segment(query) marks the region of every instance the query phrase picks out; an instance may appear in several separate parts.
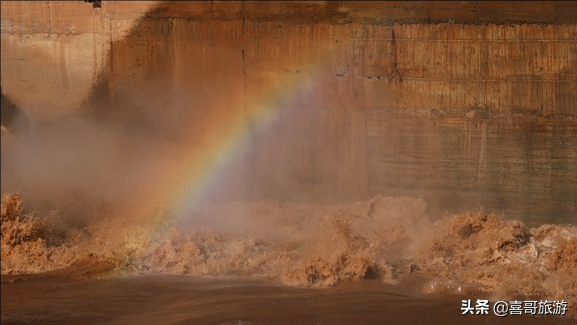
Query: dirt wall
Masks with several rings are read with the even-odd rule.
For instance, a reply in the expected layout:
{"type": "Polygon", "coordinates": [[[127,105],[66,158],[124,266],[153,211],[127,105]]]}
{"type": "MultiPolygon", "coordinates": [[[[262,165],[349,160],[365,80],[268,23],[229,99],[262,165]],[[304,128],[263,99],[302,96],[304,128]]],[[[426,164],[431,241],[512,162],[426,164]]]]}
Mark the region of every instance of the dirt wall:
{"type": "Polygon", "coordinates": [[[97,112],[104,118],[177,138],[205,140],[226,132],[231,115],[242,115],[248,148],[239,159],[244,179],[233,181],[252,198],[269,198],[290,201],[348,202],[380,194],[421,196],[428,201],[432,213],[454,212],[481,207],[487,211],[505,212],[507,216],[542,222],[574,221],[577,208],[577,3],[562,1],[540,2],[443,1],[331,2],[134,2],[104,1],[100,9],[83,2],[2,2],[2,90],[22,109],[42,118],[80,108],[97,112]],[[262,130],[260,106],[273,107],[274,113],[262,130]]]}

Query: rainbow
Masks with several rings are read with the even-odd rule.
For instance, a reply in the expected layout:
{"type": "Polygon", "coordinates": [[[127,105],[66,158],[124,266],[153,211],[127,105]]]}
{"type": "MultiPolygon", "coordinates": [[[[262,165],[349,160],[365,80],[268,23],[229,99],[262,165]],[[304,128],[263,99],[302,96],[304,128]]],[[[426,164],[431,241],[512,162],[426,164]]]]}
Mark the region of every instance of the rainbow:
{"type": "Polygon", "coordinates": [[[202,137],[203,141],[201,145],[195,145],[193,149],[184,148],[182,156],[169,161],[158,167],[163,171],[146,183],[150,190],[147,194],[149,201],[168,208],[178,218],[187,218],[194,209],[202,202],[213,187],[225,186],[219,176],[223,174],[233,161],[237,160],[246,148],[251,145],[253,138],[265,136],[273,123],[278,120],[284,107],[292,107],[314,96],[314,91],[318,74],[324,68],[322,63],[309,64],[298,70],[310,71],[306,74],[300,73],[287,73],[283,76],[270,80],[250,93],[245,93],[243,85],[231,93],[227,94],[226,98],[213,103],[210,107],[227,107],[225,119],[221,116],[209,116],[207,126],[215,126],[215,132],[208,127],[202,137]],[[249,130],[247,122],[250,118],[253,129],[249,130]]]}

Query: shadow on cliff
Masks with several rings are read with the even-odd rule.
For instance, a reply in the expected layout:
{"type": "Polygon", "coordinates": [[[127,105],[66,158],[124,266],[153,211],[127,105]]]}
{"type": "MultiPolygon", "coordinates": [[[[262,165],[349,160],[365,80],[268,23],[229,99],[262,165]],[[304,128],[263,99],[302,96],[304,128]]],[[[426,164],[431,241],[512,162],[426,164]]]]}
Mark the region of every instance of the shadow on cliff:
{"type": "MultiPolygon", "coordinates": [[[[312,77],[298,71],[282,71],[281,80],[269,80],[254,69],[251,75],[247,75],[247,55],[255,40],[244,40],[247,29],[243,10],[235,12],[224,18],[213,13],[209,7],[199,9],[190,3],[176,2],[163,2],[151,10],[137,22],[126,37],[112,44],[105,66],[82,108],[91,118],[110,130],[133,137],[139,142],[145,142],[148,151],[153,152],[158,142],[167,155],[157,158],[166,161],[184,154],[164,150],[166,143],[184,145],[186,152],[201,152],[222,151],[229,161],[219,172],[205,196],[212,202],[263,199],[278,199],[286,201],[327,201],[335,191],[336,177],[349,177],[337,172],[346,159],[344,146],[339,145],[348,141],[349,131],[338,132],[337,127],[326,129],[317,127],[331,122],[331,113],[312,110],[304,91],[296,91],[285,85],[304,83],[312,77]],[[261,116],[250,111],[259,98],[276,97],[270,104],[278,113],[268,125],[268,132],[265,136],[258,130],[261,116]],[[232,147],[222,144],[230,143],[235,137],[238,143],[232,147]],[[281,85],[273,91],[269,82],[281,85]],[[332,178],[326,171],[335,174],[332,178]]],[[[301,58],[291,58],[289,53],[279,53],[279,61],[293,60],[304,67],[322,47],[317,45],[301,48],[297,52],[301,58]]],[[[333,19],[334,6],[320,7],[327,12],[317,17],[333,19]]],[[[300,22],[309,18],[289,15],[289,23],[300,22]]],[[[351,112],[340,112],[345,122],[351,112]]],[[[253,53],[253,61],[262,59],[253,53]]],[[[279,21],[279,26],[287,22],[279,21]]]]}
{"type": "Polygon", "coordinates": [[[29,119],[28,115],[22,110],[18,108],[10,98],[6,96],[0,87],[1,96],[0,103],[0,122],[3,128],[2,133],[3,136],[9,134],[18,134],[25,133],[28,127],[27,126],[29,119]]]}
{"type": "MultiPolygon", "coordinates": [[[[26,203],[25,212],[50,213],[57,210],[63,220],[83,220],[92,216],[94,208],[105,202],[113,204],[128,202],[135,187],[142,186],[148,170],[152,169],[159,153],[152,150],[151,135],[153,128],[147,128],[144,123],[124,123],[128,121],[138,121],[134,113],[123,120],[113,114],[124,102],[111,100],[101,89],[103,85],[108,85],[108,71],[99,75],[88,97],[77,110],[62,114],[55,114],[41,120],[29,115],[2,92],[1,112],[2,132],[2,193],[19,192],[26,203]],[[103,110],[110,114],[104,117],[103,110]]],[[[106,61],[111,62],[110,52],[106,61]]],[[[119,45],[112,44],[113,49],[119,45]]]]}
{"type": "MultiPolygon", "coordinates": [[[[215,134],[206,123],[211,113],[208,108],[211,104],[198,89],[180,87],[173,82],[174,67],[168,64],[179,56],[169,47],[171,21],[146,15],[136,21],[133,27],[125,37],[112,43],[106,59],[105,69],[98,75],[89,94],[77,111],[40,121],[31,120],[7,98],[2,97],[2,124],[6,126],[2,142],[2,193],[19,192],[26,203],[25,212],[39,211],[46,213],[57,210],[64,220],[83,220],[94,215],[94,210],[104,202],[114,205],[134,205],[153,206],[164,205],[164,201],[156,201],[147,194],[171,167],[180,163],[179,159],[207,141],[201,138],[208,133],[215,134]],[[145,31],[156,31],[151,36],[145,31]]],[[[242,188],[243,180],[244,157],[242,152],[233,161],[232,166],[222,173],[220,184],[212,187],[215,199],[226,200],[234,196],[240,200],[246,189],[242,188]]],[[[189,75],[185,79],[200,82],[211,76],[189,75]]],[[[222,92],[212,94],[213,98],[226,96],[222,92]]]]}

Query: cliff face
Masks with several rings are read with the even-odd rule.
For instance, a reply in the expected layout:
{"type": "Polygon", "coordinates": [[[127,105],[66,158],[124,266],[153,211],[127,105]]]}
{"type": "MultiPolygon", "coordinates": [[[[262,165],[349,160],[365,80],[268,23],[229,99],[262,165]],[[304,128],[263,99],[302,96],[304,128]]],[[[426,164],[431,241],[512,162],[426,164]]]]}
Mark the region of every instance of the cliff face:
{"type": "Polygon", "coordinates": [[[182,139],[196,139],[197,145],[228,134],[231,119],[240,118],[247,144],[239,163],[244,179],[235,181],[255,198],[273,198],[290,201],[346,202],[376,195],[424,196],[434,214],[483,207],[485,211],[504,211],[508,216],[543,222],[572,221],[577,214],[577,2],[384,2],[128,2],[104,1],[99,10],[83,2],[2,2],[2,90],[21,108],[40,118],[82,107],[105,118],[182,139]],[[262,106],[270,110],[264,123],[262,106]]]}
{"type": "Polygon", "coordinates": [[[29,1],[25,2],[7,1],[1,3],[2,84],[4,93],[10,97],[21,107],[38,118],[45,118],[77,108],[88,94],[94,83],[95,79],[103,69],[112,42],[126,35],[133,21],[153,3],[135,3],[130,6],[111,3],[109,7],[112,11],[93,9],[91,5],[82,1],[29,1]],[[125,13],[130,7],[134,8],[134,13],[125,13]]]}

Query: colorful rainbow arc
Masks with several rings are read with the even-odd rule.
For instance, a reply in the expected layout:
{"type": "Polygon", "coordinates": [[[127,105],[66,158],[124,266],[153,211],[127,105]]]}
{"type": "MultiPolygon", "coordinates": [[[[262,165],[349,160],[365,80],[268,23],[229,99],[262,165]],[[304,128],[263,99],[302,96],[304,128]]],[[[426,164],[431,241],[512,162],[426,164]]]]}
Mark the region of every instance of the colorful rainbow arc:
{"type": "MultiPolygon", "coordinates": [[[[229,105],[225,121],[220,120],[216,122],[220,133],[207,135],[206,140],[202,147],[193,149],[175,161],[168,162],[161,168],[167,172],[161,173],[149,183],[153,187],[148,196],[153,200],[169,207],[171,213],[180,218],[186,218],[190,213],[206,196],[209,188],[221,186],[219,176],[223,174],[231,162],[239,158],[245,148],[251,144],[251,138],[264,136],[270,127],[279,117],[283,109],[296,105],[314,95],[316,73],[302,74],[296,78],[294,74],[286,73],[286,76],[282,76],[268,82],[260,89],[250,94],[245,94],[243,89],[236,90],[225,104],[219,102],[212,105],[229,105]],[[253,130],[249,130],[247,122],[250,118],[253,130]]],[[[308,71],[319,71],[321,65],[317,65],[317,69],[309,69],[308,71]]]]}

